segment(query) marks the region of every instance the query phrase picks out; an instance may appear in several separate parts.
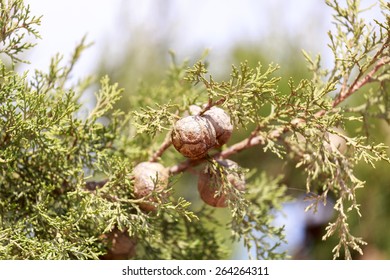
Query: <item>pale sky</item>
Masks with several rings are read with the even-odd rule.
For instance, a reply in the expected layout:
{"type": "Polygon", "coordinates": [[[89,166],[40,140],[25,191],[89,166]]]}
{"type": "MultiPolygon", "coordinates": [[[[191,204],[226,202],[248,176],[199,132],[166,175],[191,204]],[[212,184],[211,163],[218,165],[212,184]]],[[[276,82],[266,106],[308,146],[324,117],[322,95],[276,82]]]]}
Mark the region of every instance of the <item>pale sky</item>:
{"type": "MultiPolygon", "coordinates": [[[[86,34],[89,41],[94,41],[94,46],[85,52],[80,62],[75,69],[75,75],[85,76],[93,72],[105,47],[109,47],[113,61],[120,60],[120,55],[135,30],[139,27],[149,31],[157,37],[166,34],[163,30],[169,28],[173,35],[170,48],[184,57],[191,56],[194,49],[211,49],[211,55],[217,55],[225,52],[237,42],[248,41],[260,41],[271,33],[277,36],[289,36],[296,39],[304,49],[312,49],[316,52],[320,51],[320,42],[311,38],[316,37],[326,39],[325,35],[330,26],[330,11],[321,0],[302,0],[286,1],[278,0],[268,1],[246,0],[191,0],[187,1],[175,0],[168,1],[158,0],[129,1],[121,0],[102,1],[90,0],[68,0],[64,1],[40,0],[25,0],[30,5],[32,14],[43,15],[40,31],[43,39],[38,42],[38,46],[29,53],[28,59],[34,63],[21,69],[46,69],[51,57],[58,52],[64,54],[66,58],[72,51],[77,42],[86,34]],[[308,18],[314,18],[315,22],[307,22],[308,18]]],[[[270,45],[269,40],[264,40],[264,45],[270,45]]],[[[275,48],[284,48],[276,44],[275,48]]]]}
{"type": "MultiPolygon", "coordinates": [[[[326,45],[328,41],[326,32],[333,28],[330,8],[325,5],[325,0],[188,0],[109,0],[55,0],[25,0],[34,15],[43,15],[42,24],[39,28],[43,39],[38,42],[38,46],[28,53],[28,59],[33,62],[31,66],[25,66],[20,69],[46,69],[51,57],[58,52],[64,54],[66,58],[72,51],[77,42],[86,34],[89,41],[94,42],[94,46],[85,52],[75,71],[75,76],[85,76],[93,72],[100,58],[108,48],[113,61],[120,61],[122,52],[137,29],[148,30],[156,37],[166,35],[166,28],[170,31],[171,43],[169,47],[182,57],[192,56],[195,49],[211,49],[211,55],[221,55],[238,42],[259,42],[267,47],[275,49],[282,55],[284,47],[277,38],[288,37],[296,42],[298,47],[314,54],[321,52],[325,58],[330,57],[326,45]],[[270,34],[275,38],[275,42],[267,40],[270,34]]],[[[366,7],[380,0],[363,0],[361,6],[366,7]]],[[[374,10],[371,14],[378,15],[374,10]]]]}

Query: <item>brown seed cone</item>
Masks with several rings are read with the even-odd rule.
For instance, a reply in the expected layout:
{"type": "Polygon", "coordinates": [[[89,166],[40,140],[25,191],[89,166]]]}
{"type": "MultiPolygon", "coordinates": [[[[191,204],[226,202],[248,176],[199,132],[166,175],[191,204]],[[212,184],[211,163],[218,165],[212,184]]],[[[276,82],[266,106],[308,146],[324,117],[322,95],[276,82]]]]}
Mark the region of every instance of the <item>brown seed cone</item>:
{"type": "MultiPolygon", "coordinates": [[[[345,154],[347,150],[347,144],[345,139],[337,134],[326,132],[325,137],[328,138],[324,143],[325,148],[330,152],[336,152],[337,149],[341,154],[345,154]]],[[[337,128],[334,128],[335,131],[341,133],[339,134],[345,135],[346,132],[340,128],[335,127],[337,128]]]]}
{"type": "Polygon", "coordinates": [[[233,125],[229,116],[223,109],[213,106],[215,107],[212,107],[208,110],[202,115],[203,117],[208,119],[212,124],[216,132],[217,143],[219,147],[220,146],[221,146],[228,142],[232,134],[233,129],[233,125]]]}
{"type": "Polygon", "coordinates": [[[115,228],[110,232],[102,237],[107,244],[108,248],[107,253],[101,257],[101,259],[108,260],[124,260],[129,259],[135,256],[136,252],[136,244],[137,244],[136,240],[128,235],[127,231],[123,231],[123,232],[116,228],[115,228]]]}
{"type": "MultiPolygon", "coordinates": [[[[223,182],[220,174],[211,173],[211,172],[205,169],[200,173],[198,181],[198,191],[202,200],[207,204],[214,207],[221,207],[219,208],[227,207],[227,194],[222,194],[216,195],[222,186],[223,182]]],[[[245,179],[242,174],[238,174],[235,170],[239,165],[235,162],[227,159],[225,160],[218,160],[218,163],[225,169],[226,175],[225,175],[228,182],[233,186],[240,191],[245,191],[245,179]]]]}
{"type": "Polygon", "coordinates": [[[177,151],[186,157],[193,159],[199,159],[205,157],[207,154],[209,149],[216,145],[216,135],[215,130],[211,123],[205,118],[198,116],[187,116],[177,121],[174,126],[172,133],[172,142],[177,151]]]}
{"type": "Polygon", "coordinates": [[[189,115],[193,115],[191,116],[198,115],[202,110],[202,108],[200,106],[196,105],[190,105],[189,108],[189,115]]]}
{"type": "MultiPolygon", "coordinates": [[[[347,151],[347,144],[345,139],[337,134],[332,133],[328,132],[325,132],[325,134],[320,134],[316,136],[324,138],[323,143],[324,147],[327,151],[331,153],[335,153],[338,150],[341,154],[345,154],[347,151]]],[[[306,139],[301,133],[297,132],[296,133],[296,141],[303,149],[306,144],[306,139]]],[[[337,127],[332,129],[343,135],[345,135],[345,131],[337,127]]]]}
{"type": "MultiPolygon", "coordinates": [[[[159,163],[153,162],[141,162],[133,169],[134,181],[134,191],[135,197],[140,198],[144,197],[150,194],[156,188],[157,191],[165,189],[168,185],[169,173],[168,169],[159,163]],[[156,185],[156,179],[158,180],[156,185]]],[[[141,203],[140,208],[146,211],[151,211],[156,210],[154,206],[148,203],[141,203]]],[[[149,201],[154,201],[151,197],[149,201]]]]}

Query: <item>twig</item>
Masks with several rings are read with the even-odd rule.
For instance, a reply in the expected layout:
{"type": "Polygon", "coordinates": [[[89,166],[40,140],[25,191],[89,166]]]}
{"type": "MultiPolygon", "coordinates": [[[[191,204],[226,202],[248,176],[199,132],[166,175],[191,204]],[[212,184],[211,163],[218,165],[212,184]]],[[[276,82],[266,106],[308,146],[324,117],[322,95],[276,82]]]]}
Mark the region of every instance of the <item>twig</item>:
{"type": "Polygon", "coordinates": [[[172,143],[171,140],[171,135],[172,131],[170,131],[166,136],[163,143],[161,145],[159,149],[149,158],[149,162],[156,162],[161,156],[165,151],[166,150],[170,147],[172,143]]]}
{"type": "Polygon", "coordinates": [[[186,170],[191,167],[197,166],[198,165],[203,162],[204,162],[204,159],[195,160],[191,160],[189,159],[185,161],[171,167],[169,169],[170,174],[177,174],[186,170]]]}
{"type": "Polygon", "coordinates": [[[213,106],[217,106],[222,104],[227,100],[223,97],[218,100],[214,102],[213,102],[211,98],[210,98],[208,102],[197,115],[200,116],[202,116],[206,111],[210,110],[213,106]]]}
{"type": "Polygon", "coordinates": [[[359,79],[359,77],[353,82],[351,86],[342,90],[339,96],[335,99],[333,103],[333,107],[335,107],[338,105],[366,84],[370,82],[373,78],[375,74],[382,66],[387,65],[388,65],[390,61],[389,57],[385,57],[379,60],[379,61],[369,73],[361,79],[359,79]]]}

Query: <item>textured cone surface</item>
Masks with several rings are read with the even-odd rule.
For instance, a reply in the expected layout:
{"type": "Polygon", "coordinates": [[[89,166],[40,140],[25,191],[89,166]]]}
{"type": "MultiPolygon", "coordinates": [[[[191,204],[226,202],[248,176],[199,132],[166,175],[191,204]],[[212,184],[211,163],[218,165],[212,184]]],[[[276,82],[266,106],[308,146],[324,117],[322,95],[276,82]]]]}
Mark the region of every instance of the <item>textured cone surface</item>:
{"type": "Polygon", "coordinates": [[[200,106],[196,105],[190,105],[189,108],[189,114],[193,116],[198,115],[202,110],[202,108],[200,106]]]}
{"type": "Polygon", "coordinates": [[[233,128],[229,115],[222,109],[217,107],[213,107],[209,109],[211,110],[206,111],[203,115],[203,117],[208,119],[210,121],[214,128],[216,132],[216,136],[217,140],[219,146],[221,146],[228,142],[232,134],[233,128]]]}
{"type": "Polygon", "coordinates": [[[216,145],[216,137],[215,130],[211,123],[206,119],[202,117],[196,116],[187,116],[177,121],[173,129],[172,136],[172,142],[175,148],[183,155],[189,158],[193,159],[197,159],[205,157],[209,149],[216,145]]]}
{"type": "MultiPolygon", "coordinates": [[[[328,138],[329,142],[325,141],[324,145],[326,149],[330,152],[335,152],[337,149],[341,154],[345,154],[347,150],[347,146],[346,141],[343,137],[339,136],[339,135],[328,132],[326,132],[326,137],[328,138]]],[[[339,128],[334,128],[334,130],[340,133],[345,135],[345,131],[339,128]]]]}
{"type": "Polygon", "coordinates": [[[116,228],[106,235],[107,240],[109,244],[109,248],[107,254],[102,257],[103,259],[112,260],[123,260],[131,258],[135,256],[136,250],[136,240],[130,237],[127,232],[122,232],[116,228]]]}
{"type": "MultiPolygon", "coordinates": [[[[168,184],[169,174],[168,170],[164,166],[159,163],[151,162],[142,162],[137,165],[133,170],[134,180],[134,193],[137,198],[141,198],[146,196],[150,194],[156,186],[156,190],[161,190],[165,188],[168,184]],[[157,186],[154,184],[158,176],[157,186]]],[[[141,208],[148,211],[155,210],[153,206],[146,203],[140,205],[141,208]]]]}
{"type": "MultiPolygon", "coordinates": [[[[225,194],[216,195],[222,186],[223,183],[220,175],[208,172],[204,170],[200,173],[198,181],[198,191],[202,200],[207,204],[214,207],[221,207],[219,208],[227,207],[227,199],[225,194]]],[[[232,186],[241,191],[245,191],[245,179],[242,175],[233,171],[232,170],[230,174],[228,169],[226,178],[232,186]]],[[[219,164],[225,168],[234,170],[238,165],[234,161],[228,160],[218,160],[219,164]]]]}

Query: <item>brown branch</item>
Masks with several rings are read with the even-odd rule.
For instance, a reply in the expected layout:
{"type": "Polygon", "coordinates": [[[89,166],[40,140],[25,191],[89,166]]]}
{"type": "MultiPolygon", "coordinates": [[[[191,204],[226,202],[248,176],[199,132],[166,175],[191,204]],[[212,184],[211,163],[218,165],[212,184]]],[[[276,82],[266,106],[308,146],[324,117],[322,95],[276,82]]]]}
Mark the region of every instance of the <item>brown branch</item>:
{"type": "Polygon", "coordinates": [[[339,96],[335,99],[333,103],[333,107],[335,107],[338,105],[366,84],[372,81],[374,76],[376,72],[378,72],[381,67],[385,65],[388,65],[390,61],[389,57],[385,57],[379,60],[379,61],[374,67],[367,75],[360,79],[359,78],[359,77],[353,82],[351,86],[341,91],[339,96]]]}
{"type": "Polygon", "coordinates": [[[214,106],[218,106],[222,104],[226,101],[226,98],[223,97],[216,101],[214,103],[210,97],[208,101],[208,102],[201,110],[197,115],[200,116],[202,116],[205,112],[209,110],[214,106]]]}
{"type": "Polygon", "coordinates": [[[221,152],[214,155],[213,158],[221,158],[225,159],[229,157],[234,154],[238,153],[244,150],[252,147],[258,145],[264,145],[266,140],[263,136],[259,135],[255,136],[251,136],[233,145],[222,151],[221,152]]]}
{"type": "Polygon", "coordinates": [[[163,142],[158,150],[154,153],[153,154],[149,159],[150,162],[154,162],[158,161],[158,160],[165,151],[166,150],[170,147],[172,143],[171,140],[171,135],[172,131],[170,131],[166,136],[163,142]]]}
{"type": "Polygon", "coordinates": [[[169,169],[170,174],[177,174],[186,170],[191,167],[192,167],[196,166],[205,161],[205,159],[193,160],[189,159],[185,161],[171,167],[169,169]]]}

